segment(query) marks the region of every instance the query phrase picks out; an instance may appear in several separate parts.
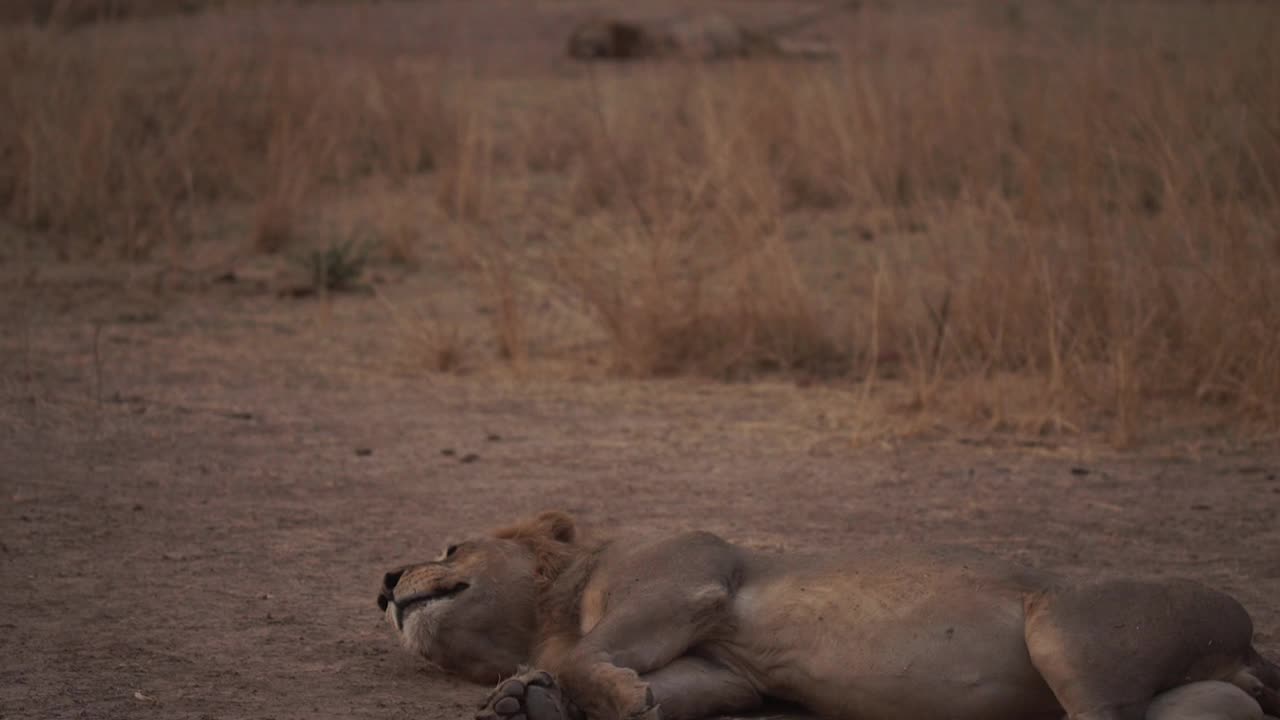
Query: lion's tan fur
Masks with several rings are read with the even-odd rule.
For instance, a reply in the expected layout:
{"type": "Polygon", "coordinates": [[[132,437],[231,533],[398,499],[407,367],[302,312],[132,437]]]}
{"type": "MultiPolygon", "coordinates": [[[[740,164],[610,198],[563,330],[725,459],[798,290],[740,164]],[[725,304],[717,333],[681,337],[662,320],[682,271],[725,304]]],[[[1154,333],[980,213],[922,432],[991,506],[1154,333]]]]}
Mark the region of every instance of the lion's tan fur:
{"type": "Polygon", "coordinates": [[[583,546],[574,542],[577,538],[577,530],[571,519],[563,513],[553,511],[540,514],[535,518],[493,531],[494,538],[518,541],[533,553],[538,581],[544,584],[552,583],[570,563],[586,551],[583,546]]]}
{"type": "MultiPolygon", "coordinates": [[[[768,695],[798,702],[827,717],[855,720],[946,715],[971,720],[1079,713],[1081,708],[1115,708],[1114,718],[1128,718],[1151,702],[1154,720],[1183,720],[1203,706],[1220,707],[1228,720],[1250,720],[1254,707],[1276,713],[1279,671],[1252,648],[1252,620],[1233,598],[1188,581],[1110,581],[1073,585],[1049,575],[967,551],[894,550],[843,557],[783,557],[754,553],[707,533],[686,533],[653,539],[598,542],[582,538],[569,516],[553,511],[459,545],[455,556],[390,574],[379,600],[398,621],[404,603],[411,631],[428,634],[406,643],[434,663],[483,682],[529,664],[554,674],[565,696],[592,720],[659,720],[688,720],[752,710],[768,695]],[[1204,683],[1176,694],[1165,691],[1191,683],[1204,683]]],[[[528,689],[519,684],[499,692],[502,699],[528,689]]],[[[527,720],[569,720],[562,716],[528,716],[527,720]]]]}

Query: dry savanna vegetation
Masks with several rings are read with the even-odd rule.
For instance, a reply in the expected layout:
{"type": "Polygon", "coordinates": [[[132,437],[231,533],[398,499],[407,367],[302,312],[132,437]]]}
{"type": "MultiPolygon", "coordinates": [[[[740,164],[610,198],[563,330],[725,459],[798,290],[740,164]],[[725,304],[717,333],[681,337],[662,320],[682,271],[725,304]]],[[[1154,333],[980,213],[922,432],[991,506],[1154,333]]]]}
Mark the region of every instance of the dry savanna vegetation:
{"type": "MultiPolygon", "coordinates": [[[[148,4],[108,3],[121,22],[13,23],[0,30],[0,213],[21,246],[71,263],[100,257],[180,264],[200,246],[247,254],[288,253],[336,242],[360,243],[380,262],[418,265],[430,245],[445,247],[451,272],[489,309],[482,316],[452,316],[430,297],[416,313],[388,301],[406,335],[420,339],[422,366],[445,371],[489,361],[529,374],[545,360],[571,364],[602,356],[607,371],[628,376],[698,375],[737,380],[777,372],[811,381],[854,384],[892,410],[994,430],[1107,433],[1119,445],[1135,443],[1150,424],[1173,415],[1267,432],[1280,428],[1280,43],[1280,13],[1271,2],[872,2],[824,23],[822,31],[843,57],[827,64],[772,61],[579,66],[558,57],[573,3],[541,26],[548,36],[532,43],[401,42],[410,28],[445,35],[431,13],[489,13],[471,23],[518,38],[528,5],[495,1],[488,12],[452,3],[331,4],[203,3],[186,14],[152,18],[148,4]],[[332,218],[352,198],[364,199],[354,222],[332,218]]],[[[37,3],[41,18],[68,16],[75,4],[37,3]]]]}

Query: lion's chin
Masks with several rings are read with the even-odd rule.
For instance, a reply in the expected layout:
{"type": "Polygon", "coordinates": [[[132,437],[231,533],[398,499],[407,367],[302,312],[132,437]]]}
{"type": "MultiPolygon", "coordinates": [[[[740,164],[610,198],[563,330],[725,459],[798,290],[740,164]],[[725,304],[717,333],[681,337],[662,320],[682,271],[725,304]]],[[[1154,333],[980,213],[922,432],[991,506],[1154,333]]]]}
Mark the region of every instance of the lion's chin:
{"type": "Polygon", "coordinates": [[[388,620],[397,629],[402,643],[407,650],[430,660],[433,640],[437,635],[443,614],[454,601],[454,597],[446,597],[423,603],[415,603],[401,610],[394,604],[389,604],[386,611],[388,620]]]}

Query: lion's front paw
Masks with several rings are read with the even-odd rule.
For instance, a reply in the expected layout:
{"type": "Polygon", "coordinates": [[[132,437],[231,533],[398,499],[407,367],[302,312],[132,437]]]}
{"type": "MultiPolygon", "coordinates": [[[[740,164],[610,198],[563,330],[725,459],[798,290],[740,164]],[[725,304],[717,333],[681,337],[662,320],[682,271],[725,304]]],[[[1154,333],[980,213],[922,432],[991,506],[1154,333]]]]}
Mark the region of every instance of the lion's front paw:
{"type": "Polygon", "coordinates": [[[643,708],[630,714],[628,720],[663,720],[663,716],[660,708],[656,702],[651,688],[646,685],[644,689],[644,703],[643,708]]]}
{"type": "Polygon", "coordinates": [[[652,689],[634,670],[615,668],[609,665],[607,674],[602,674],[602,686],[611,687],[611,691],[607,697],[613,699],[607,711],[603,708],[600,716],[625,720],[662,720],[662,714],[652,689]]]}
{"type": "Polygon", "coordinates": [[[476,720],[579,720],[580,716],[565,699],[559,687],[551,675],[543,671],[523,672],[500,683],[491,694],[480,711],[476,716],[476,720]]]}

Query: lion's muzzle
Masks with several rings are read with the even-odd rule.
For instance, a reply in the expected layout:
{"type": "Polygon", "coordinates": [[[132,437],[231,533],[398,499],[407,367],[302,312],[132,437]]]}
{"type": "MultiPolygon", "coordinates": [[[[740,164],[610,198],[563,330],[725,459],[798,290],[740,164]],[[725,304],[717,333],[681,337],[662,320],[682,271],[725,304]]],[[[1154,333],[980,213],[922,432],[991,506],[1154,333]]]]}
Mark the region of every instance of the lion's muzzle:
{"type": "Polygon", "coordinates": [[[386,613],[397,630],[403,629],[405,613],[411,609],[428,605],[433,602],[452,598],[470,587],[470,583],[460,581],[417,590],[411,587],[397,596],[396,589],[405,573],[404,568],[386,573],[377,597],[377,604],[380,610],[386,613]]]}

